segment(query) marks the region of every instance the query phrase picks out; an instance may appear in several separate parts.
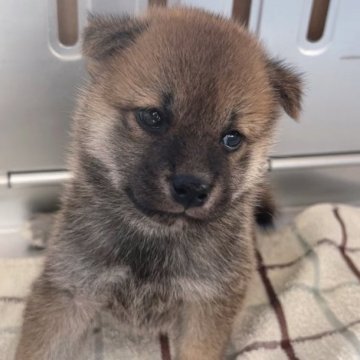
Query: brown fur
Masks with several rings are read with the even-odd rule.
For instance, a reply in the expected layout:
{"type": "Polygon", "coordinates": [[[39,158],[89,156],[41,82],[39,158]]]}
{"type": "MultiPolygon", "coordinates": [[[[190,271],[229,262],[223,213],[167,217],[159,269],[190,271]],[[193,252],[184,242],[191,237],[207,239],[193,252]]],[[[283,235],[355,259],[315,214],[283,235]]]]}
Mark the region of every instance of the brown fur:
{"type": "Polygon", "coordinates": [[[138,19],[92,17],[84,35],[84,53],[91,79],[81,94],[75,118],[72,152],[69,165],[75,176],[66,188],[63,203],[49,247],[43,273],[35,283],[24,314],[24,325],[16,360],[74,359],[93,319],[100,310],[110,311],[122,322],[127,322],[139,331],[172,331],[177,334],[176,351],[180,360],[213,360],[222,358],[228,341],[234,316],[240,309],[254,266],[253,234],[255,205],[265,182],[266,160],[280,106],[294,118],[299,114],[301,93],[298,77],[280,63],[269,60],[259,43],[237,23],[198,10],[172,9],[154,9],[138,19]],[[175,174],[191,174],[211,184],[210,196],[203,206],[186,208],[173,200],[168,186],[175,174]],[[151,134],[139,126],[135,113],[143,108],[158,108],[166,115],[168,127],[160,134],[151,134]],[[243,136],[243,143],[237,151],[227,152],[221,144],[221,138],[228,130],[238,130],[243,136]]]}

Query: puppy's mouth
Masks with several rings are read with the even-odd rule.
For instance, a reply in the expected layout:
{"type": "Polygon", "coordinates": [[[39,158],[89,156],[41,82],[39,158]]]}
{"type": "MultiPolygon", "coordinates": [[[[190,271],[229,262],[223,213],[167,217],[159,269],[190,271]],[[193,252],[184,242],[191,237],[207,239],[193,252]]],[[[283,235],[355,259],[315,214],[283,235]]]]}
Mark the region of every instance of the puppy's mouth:
{"type": "Polygon", "coordinates": [[[152,208],[145,205],[137,199],[132,190],[129,187],[124,190],[128,197],[134,205],[136,209],[145,215],[156,220],[161,223],[165,223],[169,225],[174,224],[177,220],[182,220],[190,222],[205,222],[205,217],[201,216],[199,211],[193,213],[192,209],[187,209],[185,208],[181,211],[176,212],[172,211],[165,211],[157,209],[152,208]]]}

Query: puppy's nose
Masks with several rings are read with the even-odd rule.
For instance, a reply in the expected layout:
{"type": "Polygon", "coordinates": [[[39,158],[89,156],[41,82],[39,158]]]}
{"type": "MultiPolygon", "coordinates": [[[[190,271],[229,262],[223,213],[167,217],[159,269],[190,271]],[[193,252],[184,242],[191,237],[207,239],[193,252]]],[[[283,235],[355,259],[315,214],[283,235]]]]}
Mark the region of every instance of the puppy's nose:
{"type": "Polygon", "coordinates": [[[175,201],[181,204],[186,208],[193,207],[198,207],[203,205],[207,200],[210,190],[210,186],[202,180],[196,177],[189,175],[176,175],[172,180],[172,195],[175,201]]]}

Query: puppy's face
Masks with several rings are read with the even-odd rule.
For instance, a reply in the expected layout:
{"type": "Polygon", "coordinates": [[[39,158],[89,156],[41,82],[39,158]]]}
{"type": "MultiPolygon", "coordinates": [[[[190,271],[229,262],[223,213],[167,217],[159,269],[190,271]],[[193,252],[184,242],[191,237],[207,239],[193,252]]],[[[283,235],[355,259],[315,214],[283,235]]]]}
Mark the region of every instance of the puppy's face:
{"type": "Polygon", "coordinates": [[[267,153],[280,104],[293,117],[297,116],[300,105],[299,79],[286,68],[268,59],[256,41],[237,24],[196,10],[161,10],[157,9],[138,19],[122,18],[93,18],[85,33],[84,53],[88,60],[88,68],[92,79],[84,98],[78,116],[85,151],[101,163],[128,212],[137,217],[151,219],[157,222],[171,224],[180,220],[186,222],[206,222],[223,215],[242,194],[258,184],[265,169],[267,153]]]}

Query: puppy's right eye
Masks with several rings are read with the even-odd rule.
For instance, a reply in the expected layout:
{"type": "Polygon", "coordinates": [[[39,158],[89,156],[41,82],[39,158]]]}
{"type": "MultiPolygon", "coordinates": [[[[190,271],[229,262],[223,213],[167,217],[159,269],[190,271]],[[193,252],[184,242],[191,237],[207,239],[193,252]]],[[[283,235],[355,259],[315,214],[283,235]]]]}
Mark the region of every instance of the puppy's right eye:
{"type": "Polygon", "coordinates": [[[231,130],[223,135],[221,142],[227,151],[234,151],[238,149],[241,145],[244,139],[243,135],[241,135],[238,131],[234,130],[231,130]]]}
{"type": "Polygon", "coordinates": [[[154,109],[141,109],[137,111],[136,115],[137,121],[142,128],[147,131],[154,133],[161,133],[165,131],[168,127],[168,122],[167,122],[165,117],[160,110],[154,109]]]}

